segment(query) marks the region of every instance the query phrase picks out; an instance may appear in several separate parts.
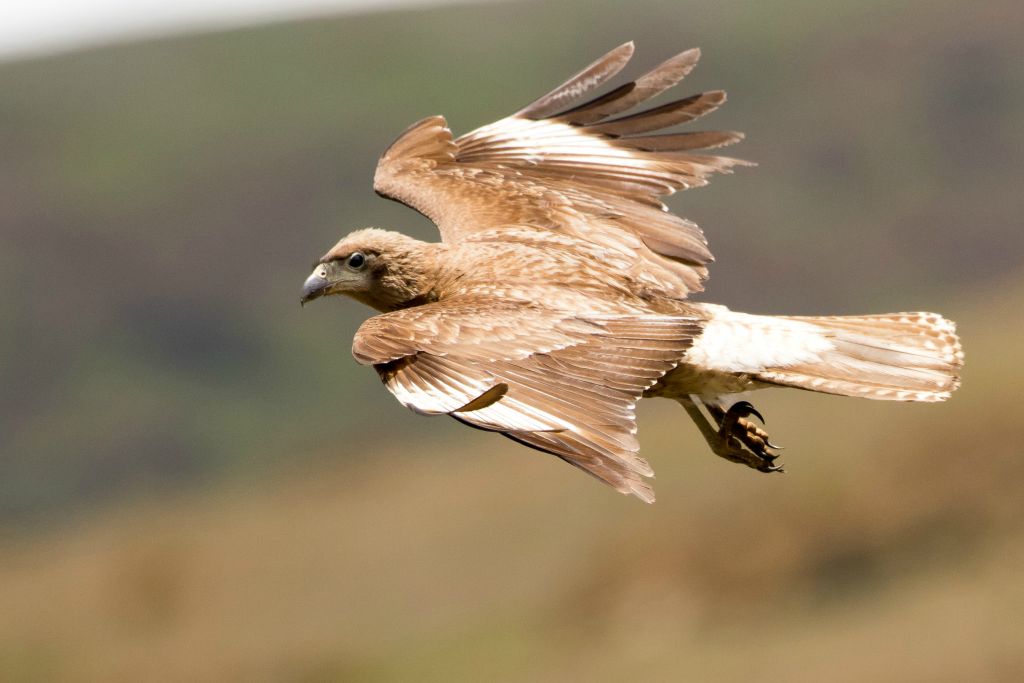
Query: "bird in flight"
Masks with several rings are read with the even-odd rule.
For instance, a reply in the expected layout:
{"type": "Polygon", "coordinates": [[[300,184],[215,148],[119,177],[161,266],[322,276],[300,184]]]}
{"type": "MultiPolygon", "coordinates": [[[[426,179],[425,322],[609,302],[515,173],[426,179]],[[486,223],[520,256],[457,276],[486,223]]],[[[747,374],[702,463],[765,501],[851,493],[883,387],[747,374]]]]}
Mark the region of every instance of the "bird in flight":
{"type": "Polygon", "coordinates": [[[668,211],[660,198],[707,182],[710,176],[750,163],[707,152],[740,141],[742,134],[729,131],[658,132],[708,115],[725,101],[724,91],[705,92],[632,113],[632,109],[678,84],[698,63],[699,49],[683,51],[635,80],[596,96],[593,92],[618,73],[633,56],[632,42],[614,49],[552,91],[512,115],[455,139],[440,115],[415,122],[383,154],[375,172],[374,191],[417,210],[437,224],[442,241],[428,244],[395,232],[369,228],[349,233],[321,258],[303,286],[302,303],[327,295],[344,294],[382,312],[359,327],[351,350],[357,362],[373,366],[388,389],[408,408],[427,415],[447,414],[468,425],[493,432],[561,458],[622,492],[653,503],[652,467],[639,455],[634,408],[642,397],[664,397],[681,403],[715,454],[763,472],[782,471],[758,411],[734,394],[774,386],[882,400],[935,402],[947,399],[958,385],[963,356],[953,323],[937,314],[917,312],[858,316],[806,317],[749,315],[687,298],[703,289],[712,255],[699,226],[668,211]]]}

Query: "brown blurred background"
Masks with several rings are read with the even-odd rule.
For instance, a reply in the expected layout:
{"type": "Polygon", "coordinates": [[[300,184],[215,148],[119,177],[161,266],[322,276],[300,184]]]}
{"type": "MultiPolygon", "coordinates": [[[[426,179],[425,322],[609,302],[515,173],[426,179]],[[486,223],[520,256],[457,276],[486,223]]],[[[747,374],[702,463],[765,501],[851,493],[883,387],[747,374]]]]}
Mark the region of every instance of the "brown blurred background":
{"type": "Polygon", "coordinates": [[[1024,327],[1024,69],[1024,12],[1017,1],[585,2],[581,0],[392,11],[129,44],[0,66],[0,680],[491,681],[1024,681],[1024,451],[1020,438],[1024,327]],[[374,224],[433,239],[426,220],[371,193],[375,157],[409,122],[439,112],[461,133],[513,111],[616,44],[638,41],[633,75],[684,48],[701,46],[705,57],[681,90],[728,89],[732,101],[702,125],[745,130],[749,138],[733,152],[761,164],[672,199],[672,208],[704,225],[718,260],[704,298],[750,312],[812,314],[937,310],[958,321],[968,357],[963,388],[945,405],[885,405],[790,391],[757,395],[773,436],[786,446],[787,475],[766,477],[714,457],[677,404],[649,401],[639,408],[643,451],[658,472],[656,506],[624,498],[555,459],[446,420],[417,417],[400,406],[348,352],[352,333],[370,311],[340,300],[299,309],[297,296],[311,261],[348,230],[374,224]]]}

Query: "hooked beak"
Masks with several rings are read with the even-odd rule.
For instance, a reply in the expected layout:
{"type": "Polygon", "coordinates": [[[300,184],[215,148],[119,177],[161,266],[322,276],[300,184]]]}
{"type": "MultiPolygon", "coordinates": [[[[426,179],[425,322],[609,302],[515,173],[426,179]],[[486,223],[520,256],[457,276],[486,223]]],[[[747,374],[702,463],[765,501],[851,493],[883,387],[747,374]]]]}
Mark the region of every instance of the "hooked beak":
{"type": "Polygon", "coordinates": [[[303,286],[302,293],[300,300],[300,306],[308,302],[324,295],[331,284],[326,277],[326,269],[324,265],[319,265],[305,281],[303,286]]]}

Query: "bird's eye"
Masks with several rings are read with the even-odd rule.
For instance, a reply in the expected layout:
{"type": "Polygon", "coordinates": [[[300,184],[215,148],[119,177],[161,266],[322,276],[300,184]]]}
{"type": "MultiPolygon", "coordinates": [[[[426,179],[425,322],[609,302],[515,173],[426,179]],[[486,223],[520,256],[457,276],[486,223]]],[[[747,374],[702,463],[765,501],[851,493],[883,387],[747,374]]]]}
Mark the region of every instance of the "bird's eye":
{"type": "Polygon", "coordinates": [[[357,270],[363,267],[365,263],[365,257],[363,253],[359,252],[354,252],[348,257],[347,262],[348,267],[354,270],[357,270]]]}

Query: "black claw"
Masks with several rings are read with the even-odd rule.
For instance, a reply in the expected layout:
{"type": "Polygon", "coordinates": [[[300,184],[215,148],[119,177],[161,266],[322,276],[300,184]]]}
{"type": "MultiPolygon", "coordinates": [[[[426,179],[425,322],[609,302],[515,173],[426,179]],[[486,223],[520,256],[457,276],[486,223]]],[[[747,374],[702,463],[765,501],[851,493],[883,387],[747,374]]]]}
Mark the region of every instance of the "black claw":
{"type": "Polygon", "coordinates": [[[744,400],[734,404],[729,408],[728,412],[739,416],[744,417],[751,415],[756,416],[764,425],[767,421],[763,417],[750,402],[744,400]]]}
{"type": "Polygon", "coordinates": [[[773,444],[769,441],[766,441],[766,446],[772,449],[777,450],[784,450],[784,447],[773,444]]]}

